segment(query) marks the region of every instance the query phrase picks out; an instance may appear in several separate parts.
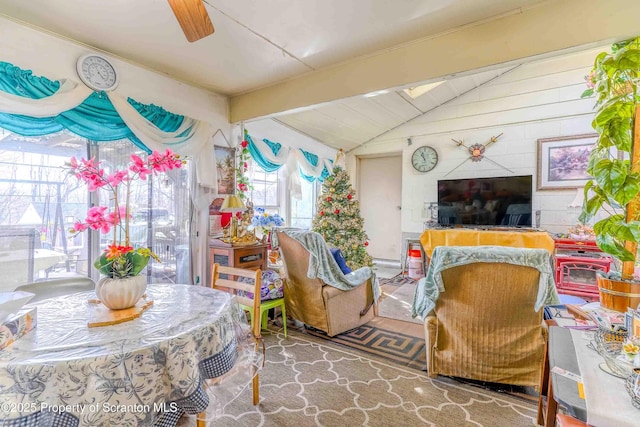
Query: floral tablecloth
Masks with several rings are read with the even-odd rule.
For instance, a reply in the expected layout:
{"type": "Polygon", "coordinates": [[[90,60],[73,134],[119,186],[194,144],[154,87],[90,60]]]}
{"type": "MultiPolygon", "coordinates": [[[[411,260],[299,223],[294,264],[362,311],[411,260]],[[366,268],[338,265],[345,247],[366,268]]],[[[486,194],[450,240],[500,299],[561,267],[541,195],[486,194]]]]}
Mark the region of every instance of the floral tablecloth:
{"type": "Polygon", "coordinates": [[[96,294],[88,292],[46,300],[36,304],[38,321],[36,329],[0,352],[0,424],[4,426],[58,425],[63,426],[83,426],[174,425],[184,412],[192,414],[204,411],[209,401],[201,386],[202,378],[213,378],[223,375],[232,368],[238,355],[238,346],[243,344],[248,327],[230,294],[199,286],[177,285],[148,285],[147,294],[155,303],[137,319],[112,326],[87,328],[89,301],[96,294]]]}

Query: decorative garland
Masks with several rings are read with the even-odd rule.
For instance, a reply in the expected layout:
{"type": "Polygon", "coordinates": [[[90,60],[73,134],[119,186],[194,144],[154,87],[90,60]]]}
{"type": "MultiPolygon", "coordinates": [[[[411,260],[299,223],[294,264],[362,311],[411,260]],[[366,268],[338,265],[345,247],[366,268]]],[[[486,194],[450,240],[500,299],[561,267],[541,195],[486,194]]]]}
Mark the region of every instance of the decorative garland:
{"type": "Polygon", "coordinates": [[[247,200],[246,192],[253,190],[253,187],[245,173],[248,168],[248,162],[250,159],[250,152],[248,147],[249,143],[247,140],[249,136],[246,129],[244,132],[244,139],[241,143],[238,152],[238,161],[236,169],[236,190],[237,194],[243,201],[247,200]]]}

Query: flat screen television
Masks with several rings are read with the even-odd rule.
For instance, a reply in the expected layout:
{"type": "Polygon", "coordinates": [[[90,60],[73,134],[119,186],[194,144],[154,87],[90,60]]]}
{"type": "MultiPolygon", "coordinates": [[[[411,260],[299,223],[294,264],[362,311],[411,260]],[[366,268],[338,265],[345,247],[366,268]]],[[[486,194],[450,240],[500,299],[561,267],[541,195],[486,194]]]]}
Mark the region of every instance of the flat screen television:
{"type": "Polygon", "coordinates": [[[452,225],[523,227],[532,227],[532,175],[517,176],[442,180],[438,180],[438,223],[443,226],[452,225]]]}

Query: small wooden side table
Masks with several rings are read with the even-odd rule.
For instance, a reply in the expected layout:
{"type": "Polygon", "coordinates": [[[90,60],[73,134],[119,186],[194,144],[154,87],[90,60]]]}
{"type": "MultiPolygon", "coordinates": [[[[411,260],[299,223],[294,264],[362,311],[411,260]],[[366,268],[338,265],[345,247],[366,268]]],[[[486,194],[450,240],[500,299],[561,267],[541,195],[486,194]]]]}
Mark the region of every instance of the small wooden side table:
{"type": "Polygon", "coordinates": [[[267,270],[268,261],[266,244],[259,244],[239,246],[235,246],[227,244],[214,242],[210,242],[209,249],[210,265],[217,263],[221,265],[239,268],[267,270]]]}

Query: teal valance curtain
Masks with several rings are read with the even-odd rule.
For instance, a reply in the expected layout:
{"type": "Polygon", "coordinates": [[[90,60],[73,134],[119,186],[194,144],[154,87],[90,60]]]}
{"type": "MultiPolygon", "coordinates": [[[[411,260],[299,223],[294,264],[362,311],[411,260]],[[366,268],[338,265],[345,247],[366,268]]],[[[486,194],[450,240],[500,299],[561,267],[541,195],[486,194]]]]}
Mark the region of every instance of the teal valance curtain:
{"type": "MultiPolygon", "coordinates": [[[[0,126],[15,133],[27,136],[38,136],[61,131],[65,129],[85,138],[96,141],[110,141],[127,138],[140,148],[148,152],[152,151],[136,137],[117,112],[105,92],[92,92],[84,101],[74,108],[61,112],[55,116],[49,117],[36,117],[0,112],[0,126]]],[[[0,89],[6,93],[32,99],[40,99],[54,95],[60,88],[60,82],[50,80],[45,77],[39,77],[33,76],[31,70],[24,70],[6,62],[0,62],[0,89]]],[[[168,112],[161,107],[151,104],[147,105],[128,98],[128,102],[141,115],[160,129],[166,132],[174,132],[179,128],[185,117],[168,112]]]]}
{"type": "Polygon", "coordinates": [[[212,127],[208,122],[168,112],[161,107],[143,103],[120,95],[118,91],[96,92],[70,79],[51,80],[45,77],[34,76],[30,70],[25,70],[6,62],[0,62],[0,126],[19,134],[30,136],[38,136],[67,129],[76,134],[95,141],[109,141],[126,138],[148,153],[153,150],[162,151],[168,148],[183,156],[192,156],[196,167],[196,181],[201,187],[217,188],[215,169],[210,167],[211,157],[213,152],[212,127]]]}
{"type": "Polygon", "coordinates": [[[282,144],[264,139],[262,141],[266,146],[267,150],[260,150],[260,148],[247,132],[245,132],[245,140],[248,142],[247,147],[251,156],[260,167],[267,172],[273,172],[281,168],[286,163],[278,163],[269,159],[270,158],[277,157],[280,153],[282,148],[282,144]],[[269,156],[269,152],[273,154],[273,156],[269,156]]]}
{"type": "Polygon", "coordinates": [[[244,137],[251,156],[260,167],[267,172],[273,172],[279,169],[286,163],[290,163],[290,170],[298,169],[301,176],[307,181],[312,182],[317,179],[321,182],[332,173],[333,160],[322,158],[315,154],[298,148],[296,149],[284,148],[281,143],[271,141],[267,139],[258,140],[254,140],[245,128],[244,137]]]}
{"type": "MultiPolygon", "coordinates": [[[[299,166],[301,176],[306,180],[310,182],[317,180],[322,183],[330,174],[330,173],[325,164],[322,169],[322,172],[317,176],[308,175],[304,173],[303,166],[299,166]]],[[[318,167],[319,160],[319,156],[317,155],[301,149],[299,149],[302,154],[309,164],[316,168],[318,167]]],[[[329,162],[333,163],[330,159],[329,162]]]]}

